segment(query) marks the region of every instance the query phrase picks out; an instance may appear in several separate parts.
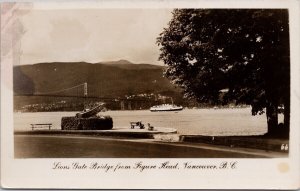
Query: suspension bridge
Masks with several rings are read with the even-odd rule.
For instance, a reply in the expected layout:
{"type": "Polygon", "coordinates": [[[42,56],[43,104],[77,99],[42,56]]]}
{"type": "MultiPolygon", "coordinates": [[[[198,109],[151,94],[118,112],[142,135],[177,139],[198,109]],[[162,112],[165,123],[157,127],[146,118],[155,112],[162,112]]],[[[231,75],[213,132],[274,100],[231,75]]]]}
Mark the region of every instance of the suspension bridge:
{"type": "Polygon", "coordinates": [[[78,84],[71,87],[64,88],[59,90],[44,92],[36,91],[38,92],[32,93],[14,94],[18,107],[21,99],[21,105],[28,104],[33,104],[34,102],[29,100],[35,100],[35,102],[41,104],[50,103],[66,102],[66,99],[70,103],[80,105],[75,107],[80,107],[80,106],[84,107],[92,102],[104,102],[115,109],[125,110],[140,109],[144,109],[151,106],[150,100],[145,98],[137,98],[115,97],[101,96],[93,94],[89,94],[88,89],[88,82],[83,82],[85,83],[78,84]]]}

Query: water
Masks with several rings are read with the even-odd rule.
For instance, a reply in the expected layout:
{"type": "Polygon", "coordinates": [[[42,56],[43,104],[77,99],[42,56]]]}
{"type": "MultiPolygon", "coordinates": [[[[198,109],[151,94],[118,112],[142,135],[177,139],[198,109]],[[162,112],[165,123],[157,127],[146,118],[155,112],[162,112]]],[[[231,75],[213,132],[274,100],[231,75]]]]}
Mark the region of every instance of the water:
{"type": "MultiPolygon", "coordinates": [[[[266,133],[267,129],[267,124],[265,115],[252,116],[249,108],[241,108],[237,109],[187,109],[177,112],[151,112],[147,110],[137,111],[109,111],[102,113],[105,115],[109,115],[113,118],[114,128],[130,128],[129,121],[142,121],[144,124],[149,123],[155,127],[169,127],[177,129],[179,134],[200,135],[258,135],[266,133]]],[[[75,116],[75,112],[40,112],[36,113],[14,113],[14,130],[30,130],[30,123],[53,123],[53,129],[60,129],[61,116],[75,116]]],[[[279,115],[281,122],[283,117],[279,115]]]]}

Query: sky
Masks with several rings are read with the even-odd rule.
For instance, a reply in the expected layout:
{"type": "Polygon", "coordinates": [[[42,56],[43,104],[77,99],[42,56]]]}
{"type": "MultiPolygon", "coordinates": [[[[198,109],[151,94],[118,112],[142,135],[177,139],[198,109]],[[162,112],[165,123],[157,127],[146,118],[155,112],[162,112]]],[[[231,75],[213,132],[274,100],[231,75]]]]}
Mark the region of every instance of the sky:
{"type": "Polygon", "coordinates": [[[73,62],[82,61],[94,63],[105,61],[115,61],[123,59],[136,63],[145,63],[162,65],[163,63],[158,60],[159,52],[159,48],[156,43],[156,39],[162,31],[168,24],[172,16],[170,9],[100,9],[56,10],[33,10],[19,18],[25,30],[21,40],[21,51],[20,64],[31,64],[45,62],[73,62]]]}

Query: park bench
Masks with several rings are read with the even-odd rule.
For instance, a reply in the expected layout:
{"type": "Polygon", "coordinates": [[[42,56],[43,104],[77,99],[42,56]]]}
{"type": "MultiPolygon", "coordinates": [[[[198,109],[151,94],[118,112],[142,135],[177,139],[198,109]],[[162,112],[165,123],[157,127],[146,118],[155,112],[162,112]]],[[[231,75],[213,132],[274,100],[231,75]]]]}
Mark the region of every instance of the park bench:
{"type": "Polygon", "coordinates": [[[140,121],[136,122],[130,122],[131,128],[131,129],[135,129],[133,128],[136,127],[136,126],[140,128],[140,129],[144,129],[145,128],[144,124],[140,121]]]}
{"type": "Polygon", "coordinates": [[[32,129],[33,131],[34,129],[35,128],[48,128],[50,130],[52,126],[52,123],[45,123],[41,124],[30,124],[32,129]]]}

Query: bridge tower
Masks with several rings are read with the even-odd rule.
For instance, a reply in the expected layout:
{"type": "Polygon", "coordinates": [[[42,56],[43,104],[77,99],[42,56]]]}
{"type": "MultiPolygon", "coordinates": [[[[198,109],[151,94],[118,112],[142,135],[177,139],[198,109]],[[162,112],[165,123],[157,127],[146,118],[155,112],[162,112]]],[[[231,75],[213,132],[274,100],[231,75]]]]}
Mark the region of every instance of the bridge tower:
{"type": "Polygon", "coordinates": [[[87,82],[85,82],[84,85],[84,97],[87,97],[88,95],[88,89],[87,82]]]}
{"type": "Polygon", "coordinates": [[[125,109],[125,105],[123,100],[119,102],[121,103],[120,104],[121,110],[124,110],[125,109]]]}
{"type": "Polygon", "coordinates": [[[84,92],[83,105],[83,109],[86,109],[87,107],[87,103],[88,89],[87,90],[88,86],[87,88],[87,82],[86,82],[82,85],[84,85],[84,92]]]}
{"type": "Polygon", "coordinates": [[[128,104],[128,110],[132,110],[131,103],[131,101],[129,101],[128,104]]]}

